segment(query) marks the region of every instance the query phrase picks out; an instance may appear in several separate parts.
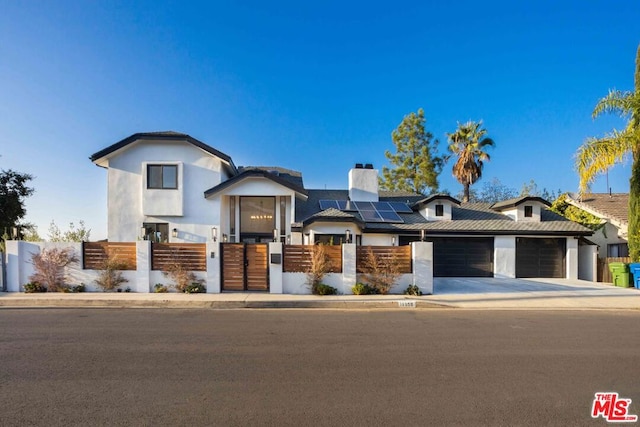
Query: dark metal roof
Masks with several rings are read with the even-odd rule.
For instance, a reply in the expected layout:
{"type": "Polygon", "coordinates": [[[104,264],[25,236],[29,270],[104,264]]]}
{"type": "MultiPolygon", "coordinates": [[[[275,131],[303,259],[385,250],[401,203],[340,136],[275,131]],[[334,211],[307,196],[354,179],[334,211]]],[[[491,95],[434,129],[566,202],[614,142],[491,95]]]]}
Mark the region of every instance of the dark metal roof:
{"type": "Polygon", "coordinates": [[[234,176],[218,185],[206,190],[204,193],[205,198],[209,197],[242,180],[253,177],[265,178],[290,189],[298,193],[303,196],[307,197],[307,190],[295,184],[288,180],[265,170],[255,169],[248,169],[234,176]]]}
{"type": "Polygon", "coordinates": [[[330,208],[325,210],[321,211],[302,221],[302,226],[307,226],[315,222],[353,222],[357,223],[361,226],[364,226],[364,222],[359,215],[341,211],[334,208],[330,208]]]}
{"type": "Polygon", "coordinates": [[[141,139],[149,139],[171,141],[185,141],[221,159],[229,164],[229,170],[232,175],[237,174],[237,169],[230,156],[186,134],[173,131],[163,131],[159,132],[154,132],[136,133],[104,149],[97,152],[90,156],[90,161],[95,162],[118,150],[122,149],[134,142],[141,139]]]}
{"type": "Polygon", "coordinates": [[[422,199],[418,201],[414,204],[414,208],[428,203],[432,201],[439,200],[447,200],[453,203],[460,206],[461,202],[453,197],[450,196],[445,194],[434,194],[422,199]]]}
{"type": "Polygon", "coordinates": [[[286,180],[299,187],[304,188],[303,180],[301,172],[293,170],[275,166],[238,166],[238,172],[240,173],[251,170],[255,170],[266,171],[281,178],[286,180]]]}

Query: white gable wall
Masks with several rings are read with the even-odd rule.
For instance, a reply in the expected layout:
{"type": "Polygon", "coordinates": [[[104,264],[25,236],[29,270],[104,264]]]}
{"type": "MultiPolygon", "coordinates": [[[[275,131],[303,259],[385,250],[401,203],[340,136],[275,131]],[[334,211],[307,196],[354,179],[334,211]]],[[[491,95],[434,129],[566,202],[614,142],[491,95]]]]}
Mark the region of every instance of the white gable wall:
{"type": "Polygon", "coordinates": [[[204,199],[204,191],[220,183],[227,178],[220,159],[188,143],[159,141],[139,141],[109,159],[108,172],[108,241],[139,241],[143,222],[169,223],[169,229],[178,228],[178,239],[170,237],[170,241],[204,242],[210,239],[211,227],[219,225],[220,206],[218,201],[204,199]],[[178,190],[150,190],[146,188],[146,164],[179,164],[178,190]]]}

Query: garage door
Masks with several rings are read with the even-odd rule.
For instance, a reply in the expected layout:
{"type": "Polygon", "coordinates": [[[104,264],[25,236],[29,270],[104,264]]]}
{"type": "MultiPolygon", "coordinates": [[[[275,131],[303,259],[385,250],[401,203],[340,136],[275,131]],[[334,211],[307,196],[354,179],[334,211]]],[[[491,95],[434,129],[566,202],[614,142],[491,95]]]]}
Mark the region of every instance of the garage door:
{"type": "Polygon", "coordinates": [[[434,265],[434,276],[439,277],[493,277],[493,262],[494,242],[494,238],[432,238],[426,240],[433,241],[434,265]]]}
{"type": "Polygon", "coordinates": [[[566,239],[562,238],[517,238],[516,245],[516,277],[521,278],[537,277],[546,278],[565,278],[565,265],[566,239]]]}

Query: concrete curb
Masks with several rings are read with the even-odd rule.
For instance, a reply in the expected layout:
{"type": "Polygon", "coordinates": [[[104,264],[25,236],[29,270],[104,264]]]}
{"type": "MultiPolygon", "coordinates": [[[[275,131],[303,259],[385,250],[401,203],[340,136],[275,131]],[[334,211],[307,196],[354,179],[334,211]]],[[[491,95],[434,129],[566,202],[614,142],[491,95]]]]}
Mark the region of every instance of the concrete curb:
{"type": "Polygon", "coordinates": [[[363,310],[376,309],[397,309],[402,310],[444,308],[456,308],[452,306],[421,300],[405,299],[359,300],[256,300],[246,299],[226,301],[214,300],[208,300],[152,299],[111,299],[75,298],[71,299],[61,298],[32,298],[24,297],[0,298],[0,308],[166,308],[189,309],[336,309],[344,310],[353,309],[363,310]]]}

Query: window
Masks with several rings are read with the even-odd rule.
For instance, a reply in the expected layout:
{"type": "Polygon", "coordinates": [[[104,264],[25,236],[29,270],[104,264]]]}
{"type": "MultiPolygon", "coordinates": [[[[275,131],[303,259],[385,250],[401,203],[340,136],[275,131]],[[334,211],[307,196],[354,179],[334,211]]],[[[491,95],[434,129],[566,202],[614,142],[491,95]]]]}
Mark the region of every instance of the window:
{"type": "Polygon", "coordinates": [[[342,234],[314,234],[315,244],[334,245],[340,245],[346,242],[346,235],[342,234]]]}
{"type": "Polygon", "coordinates": [[[607,247],[607,256],[610,257],[628,257],[629,255],[628,248],[628,244],[626,243],[620,243],[616,244],[608,244],[607,247]]]}
{"type": "Polygon", "coordinates": [[[533,206],[525,206],[524,209],[524,216],[528,218],[532,218],[533,216],[533,206]]]}
{"type": "Polygon", "coordinates": [[[169,234],[169,228],[167,223],[144,223],[143,226],[145,230],[144,236],[144,240],[149,240],[156,243],[167,243],[169,234]]]}
{"type": "Polygon", "coordinates": [[[240,241],[247,242],[269,242],[273,241],[273,233],[276,223],[275,211],[276,201],[276,197],[266,197],[244,196],[239,198],[240,218],[240,241]]]}
{"type": "Polygon", "coordinates": [[[147,189],[178,189],[177,176],[177,165],[147,165],[147,189]]]}
{"type": "Polygon", "coordinates": [[[435,207],[435,216],[438,217],[443,217],[444,215],[444,205],[440,204],[437,204],[435,207]]]}
{"type": "Polygon", "coordinates": [[[234,196],[230,196],[229,199],[229,204],[230,210],[229,214],[230,228],[230,232],[231,236],[235,236],[236,232],[236,197],[234,196]]]}

